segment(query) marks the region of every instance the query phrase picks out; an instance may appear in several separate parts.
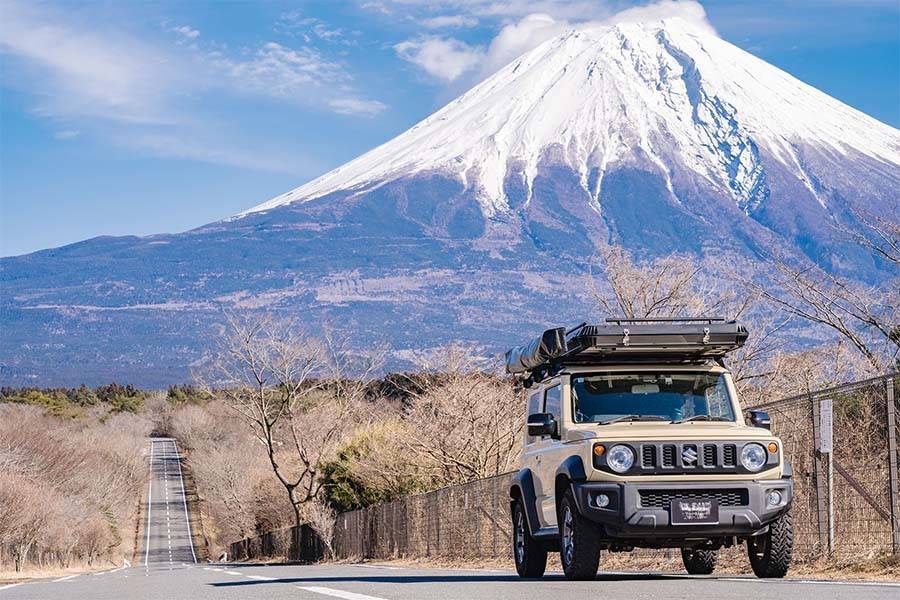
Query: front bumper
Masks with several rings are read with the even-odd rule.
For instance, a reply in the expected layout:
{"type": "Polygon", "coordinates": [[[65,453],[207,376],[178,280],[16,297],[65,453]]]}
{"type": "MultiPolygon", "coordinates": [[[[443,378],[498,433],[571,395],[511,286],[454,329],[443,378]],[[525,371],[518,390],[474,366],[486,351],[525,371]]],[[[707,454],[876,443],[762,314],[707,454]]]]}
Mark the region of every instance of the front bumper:
{"type": "Polygon", "coordinates": [[[578,508],[582,515],[602,525],[608,536],[620,538],[702,538],[752,535],[759,532],[775,519],[789,510],[793,496],[792,481],[786,478],[774,480],[641,483],[586,482],[572,484],[578,508]],[[669,506],[658,499],[667,497],[702,496],[707,493],[712,497],[730,498],[725,505],[719,501],[719,518],[717,524],[672,524],[669,506]],[[784,501],[777,506],[767,506],[766,497],[770,490],[779,490],[784,501]],[[610,499],[608,507],[600,508],[596,503],[597,494],[604,494],[610,499]],[[651,495],[656,499],[653,506],[646,506],[651,495]]]}

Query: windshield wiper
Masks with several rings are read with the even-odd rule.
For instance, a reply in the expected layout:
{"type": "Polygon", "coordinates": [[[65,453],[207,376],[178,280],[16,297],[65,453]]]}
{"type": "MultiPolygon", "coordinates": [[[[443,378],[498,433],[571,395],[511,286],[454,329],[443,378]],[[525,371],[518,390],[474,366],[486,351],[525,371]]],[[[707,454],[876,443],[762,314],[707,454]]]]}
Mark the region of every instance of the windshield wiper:
{"type": "Polygon", "coordinates": [[[674,424],[677,424],[694,421],[731,421],[731,419],[726,417],[719,416],[701,415],[696,415],[691,417],[683,419],[670,421],[674,424]]]}
{"type": "Polygon", "coordinates": [[[603,425],[612,424],[612,423],[628,421],[666,421],[667,419],[663,417],[650,415],[625,415],[606,421],[601,421],[597,424],[603,425]]]}

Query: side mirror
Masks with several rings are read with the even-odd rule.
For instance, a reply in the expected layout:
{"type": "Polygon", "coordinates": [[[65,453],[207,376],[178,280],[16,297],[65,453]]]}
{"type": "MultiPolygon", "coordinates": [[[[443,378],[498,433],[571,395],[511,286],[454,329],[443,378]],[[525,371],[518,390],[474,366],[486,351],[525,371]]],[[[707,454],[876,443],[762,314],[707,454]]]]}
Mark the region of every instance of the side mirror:
{"type": "Polygon", "coordinates": [[[528,428],[528,435],[534,437],[538,437],[547,435],[552,436],[557,436],[557,423],[552,413],[536,413],[528,416],[527,426],[528,428]]]}
{"type": "Polygon", "coordinates": [[[749,416],[750,424],[754,427],[758,427],[767,429],[771,429],[771,420],[770,416],[767,412],[760,410],[749,410],[749,416]]]}

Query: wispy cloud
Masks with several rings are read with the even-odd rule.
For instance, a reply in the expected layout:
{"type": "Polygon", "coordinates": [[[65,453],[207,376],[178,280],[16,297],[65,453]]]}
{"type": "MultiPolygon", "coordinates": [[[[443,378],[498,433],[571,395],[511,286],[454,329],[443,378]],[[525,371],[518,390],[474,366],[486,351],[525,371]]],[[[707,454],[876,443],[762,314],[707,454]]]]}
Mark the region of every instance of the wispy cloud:
{"type": "MultiPolygon", "coordinates": [[[[32,111],[54,122],[59,129],[56,139],[69,139],[82,133],[164,156],[278,171],[289,169],[280,159],[267,158],[263,148],[251,154],[243,150],[244,142],[215,135],[230,123],[212,121],[207,107],[222,97],[239,98],[251,95],[313,111],[320,110],[342,115],[369,117],[387,109],[382,102],[362,96],[354,89],[352,72],[341,60],[328,57],[310,44],[287,45],[270,40],[254,47],[232,47],[201,38],[199,29],[186,24],[164,25],[156,32],[139,34],[80,15],[74,16],[48,6],[6,0],[0,20],[0,51],[5,57],[3,86],[14,86],[32,99],[32,111]]],[[[319,29],[322,40],[338,34],[319,29]]]]}
{"type": "Polygon", "coordinates": [[[67,140],[72,139],[80,135],[80,131],[76,130],[62,130],[54,133],[54,138],[58,140],[67,140]]]}
{"type": "Polygon", "coordinates": [[[473,27],[479,24],[479,20],[473,16],[463,15],[442,15],[440,16],[421,19],[418,23],[429,29],[459,28],[468,27],[473,27]]]}
{"type": "Polygon", "coordinates": [[[336,112],[340,114],[351,115],[356,115],[370,117],[378,115],[387,109],[387,105],[377,100],[367,100],[349,97],[337,98],[329,102],[329,106],[336,112]]]}

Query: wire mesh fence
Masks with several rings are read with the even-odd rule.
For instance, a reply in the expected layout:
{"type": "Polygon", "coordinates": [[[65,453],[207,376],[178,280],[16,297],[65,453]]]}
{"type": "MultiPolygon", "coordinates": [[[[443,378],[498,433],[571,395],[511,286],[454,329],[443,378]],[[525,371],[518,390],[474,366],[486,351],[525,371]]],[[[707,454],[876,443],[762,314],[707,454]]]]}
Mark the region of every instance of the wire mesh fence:
{"type": "MultiPolygon", "coordinates": [[[[894,374],[754,406],[770,412],[774,432],[781,438],[793,471],[795,497],[792,510],[795,533],[795,557],[802,561],[827,556],[854,558],[887,553],[900,554],[900,480],[898,439],[900,435],[900,376],[894,374]]],[[[401,557],[455,559],[510,558],[509,488],[514,474],[508,473],[338,515],[333,538],[334,555],[338,558],[392,558],[401,557]]],[[[237,559],[264,555],[275,539],[282,543],[276,555],[299,560],[314,560],[321,557],[322,545],[306,540],[301,549],[301,535],[275,532],[232,544],[231,554],[237,559]]]]}

